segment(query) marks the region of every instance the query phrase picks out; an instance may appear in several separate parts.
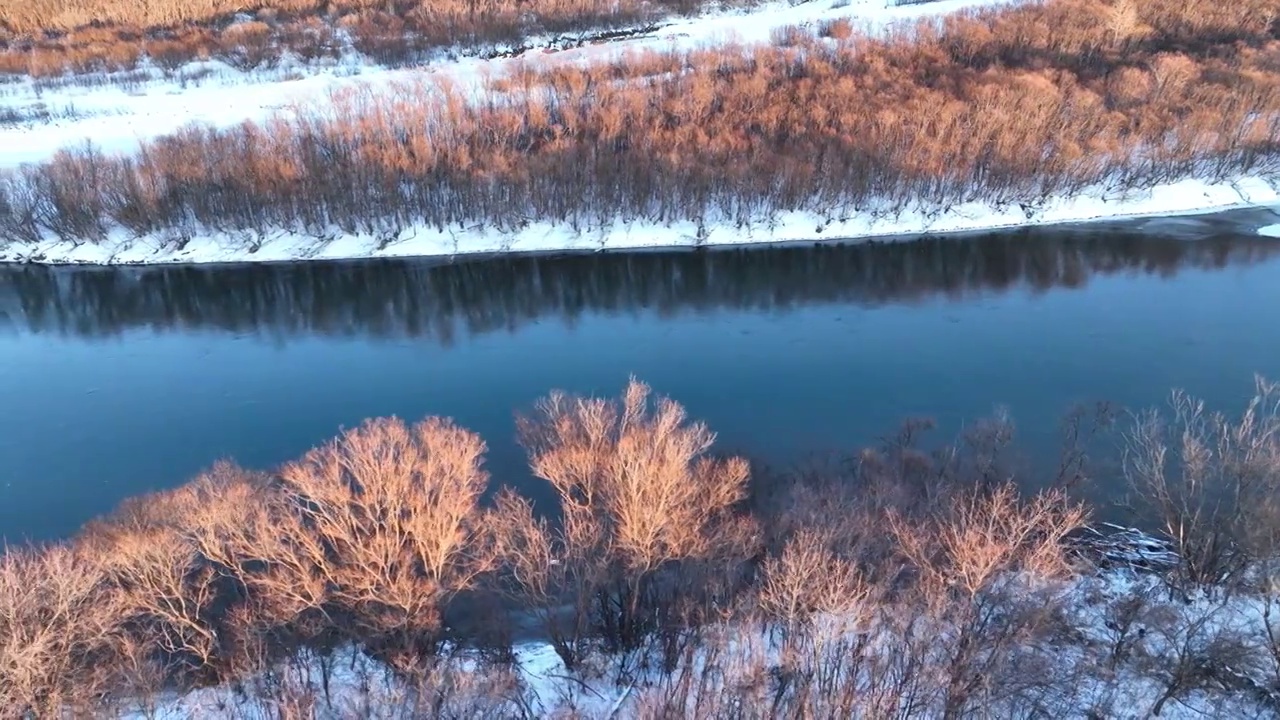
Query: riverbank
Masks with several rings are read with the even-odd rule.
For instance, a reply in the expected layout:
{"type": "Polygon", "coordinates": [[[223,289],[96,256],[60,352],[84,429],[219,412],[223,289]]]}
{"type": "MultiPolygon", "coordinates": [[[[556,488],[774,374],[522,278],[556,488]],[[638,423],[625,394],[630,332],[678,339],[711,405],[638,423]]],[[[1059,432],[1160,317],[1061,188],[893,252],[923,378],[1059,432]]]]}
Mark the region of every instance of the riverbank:
{"type": "Polygon", "coordinates": [[[0,553],[0,643],[12,660],[0,665],[0,708],[12,715],[275,717],[301,707],[316,718],[450,717],[723,718],[735,708],[773,707],[772,716],[945,718],[977,714],[1117,717],[1264,717],[1280,708],[1280,604],[1269,586],[1280,519],[1280,386],[1257,380],[1256,394],[1237,417],[1202,423],[1196,400],[1174,393],[1174,411],[1150,410],[1119,422],[1126,457],[1118,473],[1097,476],[1131,487],[1129,506],[1151,534],[1122,526],[1091,530],[1091,507],[1067,491],[1100,471],[1088,447],[1113,426],[1104,418],[1080,418],[1066,431],[1057,473],[1035,479],[1013,470],[1013,425],[1001,414],[975,423],[937,453],[920,444],[917,424],[828,466],[772,471],[719,449],[712,429],[634,379],[616,400],[553,392],[517,422],[529,466],[551,489],[554,521],[535,512],[532,500],[488,473],[484,438],[444,417],[370,419],[271,471],[258,472],[223,461],[181,487],[133,498],[68,541],[0,553]]]}
{"type": "MultiPolygon", "coordinates": [[[[0,247],[0,262],[19,263],[111,265],[233,263],[407,257],[453,258],[470,255],[611,251],[823,242],[837,244],[910,240],[922,237],[1032,226],[1186,216],[1280,205],[1280,181],[1273,177],[1250,176],[1219,183],[1189,180],[1126,192],[1098,188],[1074,197],[1049,200],[1036,207],[1017,205],[997,207],[982,203],[895,212],[869,212],[850,218],[836,218],[813,212],[792,212],[742,225],[733,222],[664,224],[620,221],[606,226],[574,228],[567,225],[533,222],[517,232],[479,227],[440,230],[421,226],[394,232],[343,234],[339,230],[320,235],[281,229],[208,234],[176,238],[164,234],[136,237],[119,230],[105,241],[93,244],[51,240],[39,243],[13,243],[0,247]]],[[[1278,225],[1259,227],[1259,234],[1276,236],[1278,225]]]]}
{"type": "MultiPolygon", "coordinates": [[[[1157,575],[1109,569],[1056,583],[1047,598],[1075,624],[1073,645],[1027,650],[1024,658],[1047,662],[1060,679],[1058,687],[1042,689],[1053,698],[1040,707],[1064,718],[1091,711],[1120,720],[1140,720],[1157,716],[1169,720],[1269,717],[1279,706],[1266,674],[1253,667],[1222,684],[1210,678],[1215,670],[1230,678],[1230,650],[1241,638],[1266,635],[1274,608],[1263,596],[1198,594],[1192,601],[1170,597],[1157,575]],[[1172,679],[1166,670],[1197,661],[1205,662],[1195,675],[1172,679]]],[[[547,640],[515,643],[509,665],[492,663],[475,651],[459,650],[435,667],[435,679],[451,679],[447,706],[470,710],[502,708],[492,717],[527,718],[568,714],[588,720],[648,716],[654,700],[685,709],[684,717],[708,717],[717,697],[766,701],[770,686],[755,696],[743,688],[759,687],[763,677],[792,671],[802,678],[822,659],[837,663],[835,657],[824,657],[824,644],[832,655],[856,645],[866,619],[851,617],[825,617],[801,639],[780,626],[720,625],[701,629],[698,645],[669,673],[650,667],[615,673],[612,664],[625,665],[625,659],[597,656],[595,670],[569,670],[547,640]],[[702,690],[683,694],[681,686],[702,679],[702,690]],[[796,641],[816,644],[810,654],[796,651],[796,641]]],[[[311,697],[318,718],[366,717],[357,708],[410,708],[424,700],[416,688],[358,650],[344,647],[327,659],[300,657],[275,667],[274,674],[251,678],[236,688],[219,686],[143,700],[148,709],[125,714],[131,720],[181,720],[188,717],[255,718],[280,702],[275,677],[291,677],[294,696],[311,697]]],[[[941,717],[917,706],[913,717],[941,717]]]]}

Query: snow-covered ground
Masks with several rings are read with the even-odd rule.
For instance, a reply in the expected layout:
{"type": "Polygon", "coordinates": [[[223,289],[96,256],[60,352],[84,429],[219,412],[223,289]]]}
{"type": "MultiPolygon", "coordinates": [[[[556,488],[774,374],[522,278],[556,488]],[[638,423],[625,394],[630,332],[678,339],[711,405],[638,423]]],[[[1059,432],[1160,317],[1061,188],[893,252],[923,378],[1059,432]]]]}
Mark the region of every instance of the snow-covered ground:
{"type": "Polygon", "coordinates": [[[1280,238],[1280,224],[1272,224],[1261,228],[1258,230],[1258,234],[1268,237],[1280,238]]]}
{"type": "MultiPolygon", "coordinates": [[[[719,702],[758,704],[808,698],[822,703],[849,686],[860,701],[911,702],[894,715],[926,718],[943,717],[943,695],[961,638],[955,622],[966,624],[1007,602],[1052,611],[1033,620],[1040,629],[1011,636],[984,622],[966,627],[983,651],[1001,653],[1010,663],[977,661],[998,687],[975,687],[969,702],[994,716],[1101,717],[1129,720],[1274,717],[1280,702],[1279,598],[1266,580],[1275,569],[1268,562],[1251,569],[1252,582],[1232,592],[1209,586],[1182,591],[1164,579],[1180,562],[1170,543],[1137,529],[1103,523],[1073,538],[1080,562],[1076,575],[1056,581],[1012,572],[989,586],[991,602],[971,607],[957,595],[954,613],[935,607],[933,612],[851,601],[846,612],[830,612],[792,626],[794,637],[751,613],[703,628],[672,668],[596,649],[587,652],[574,669],[567,668],[553,647],[543,640],[514,644],[510,663],[482,664],[473,651],[446,648],[424,683],[443,716],[616,718],[654,716],[652,700],[665,700],[663,716],[714,717],[719,702]],[[790,670],[820,675],[808,692],[785,681],[790,670]],[[907,685],[879,684],[886,676],[896,676],[907,685]],[[904,651],[911,656],[904,666],[893,664],[904,651]]],[[[349,646],[325,658],[304,653],[263,676],[181,694],[160,693],[118,709],[129,719],[226,718],[253,720],[279,716],[280,706],[308,695],[317,702],[306,715],[318,718],[406,718],[415,694],[376,660],[349,646]]],[[[655,660],[656,646],[638,654],[655,660]]]]}
{"type": "MultiPolygon", "coordinates": [[[[1104,717],[1128,720],[1159,718],[1268,718],[1276,698],[1268,691],[1277,668],[1269,666],[1269,629],[1276,629],[1280,604],[1259,595],[1199,593],[1188,599],[1175,598],[1158,578],[1121,568],[1046,587],[1072,630],[1060,640],[1031,647],[1025,661],[1033,665],[1058,686],[1039,697],[1039,711],[1053,717],[1104,717]],[[1210,666],[1240,681],[1226,684],[1195,675],[1210,666]],[[1235,647],[1251,648],[1251,660],[1229,651],[1235,647]]],[[[531,642],[515,646],[512,667],[483,670],[468,656],[449,661],[430,685],[453,687],[457,696],[444,700],[457,715],[604,718],[637,717],[647,695],[678,687],[683,673],[692,673],[692,686],[708,679],[698,673],[707,662],[715,662],[714,681],[738,690],[742,701],[772,697],[773,690],[759,674],[761,669],[781,669],[785,658],[800,665],[814,659],[807,653],[865,632],[875,633],[873,626],[833,616],[817,620],[809,644],[796,655],[784,654],[778,634],[756,625],[708,628],[701,648],[671,674],[636,668],[622,681],[607,669],[609,657],[594,657],[581,672],[568,670],[549,643],[531,642]]],[[[227,718],[254,720],[276,716],[270,698],[289,697],[289,689],[317,691],[325,671],[317,660],[304,658],[264,683],[251,680],[235,687],[223,686],[159,698],[126,714],[130,719],[227,718]]],[[[407,689],[378,663],[354,650],[338,653],[329,663],[328,700],[320,700],[314,718],[389,718],[405,716],[407,689]]],[[[936,701],[914,699],[925,704],[911,711],[913,717],[941,717],[936,701]]],[[[691,708],[688,717],[713,716],[691,708]]],[[[703,701],[717,690],[703,686],[703,701]]],[[[936,637],[949,637],[941,627],[936,637]]]]}
{"type": "Polygon", "coordinates": [[[171,74],[152,67],[122,76],[78,77],[55,83],[28,81],[0,85],[0,168],[45,160],[61,149],[89,141],[109,152],[128,152],[141,141],[170,133],[192,122],[228,127],[246,121],[261,121],[280,110],[327,99],[331,93],[362,85],[377,87],[421,78],[425,74],[441,75],[462,86],[481,84],[484,79],[534,57],[540,63],[607,62],[636,49],[687,50],[729,42],[768,42],[777,28],[845,18],[869,32],[881,31],[897,22],[947,14],[963,9],[1008,4],[1017,0],[941,0],[895,7],[896,0],[813,0],[795,5],[775,0],[749,10],[723,11],[696,18],[674,18],[647,35],[549,53],[540,48],[562,44],[565,38],[530,38],[523,56],[485,60],[473,56],[450,60],[442,57],[417,67],[398,69],[379,67],[351,49],[340,61],[308,66],[287,60],[272,69],[243,72],[217,61],[195,62],[171,74]]]}
{"type": "Polygon", "coordinates": [[[284,228],[268,228],[242,233],[211,232],[191,237],[133,236],[120,230],[102,244],[76,244],[55,240],[38,243],[13,243],[0,248],[0,262],[107,264],[243,262],[412,256],[451,256],[486,253],[602,250],[754,244],[770,242],[883,240],[996,228],[1076,222],[1131,216],[1184,215],[1240,207],[1280,204],[1280,178],[1242,177],[1232,182],[1214,183],[1190,180],[1124,193],[1099,187],[1070,198],[1055,199],[1035,208],[1013,205],[999,209],[979,202],[947,208],[919,208],[902,212],[869,212],[844,218],[823,216],[820,212],[790,212],[739,229],[735,222],[707,223],[700,228],[694,223],[617,222],[601,227],[582,226],[577,232],[568,226],[536,221],[515,232],[477,226],[441,230],[421,226],[370,234],[304,233],[284,228]]]}

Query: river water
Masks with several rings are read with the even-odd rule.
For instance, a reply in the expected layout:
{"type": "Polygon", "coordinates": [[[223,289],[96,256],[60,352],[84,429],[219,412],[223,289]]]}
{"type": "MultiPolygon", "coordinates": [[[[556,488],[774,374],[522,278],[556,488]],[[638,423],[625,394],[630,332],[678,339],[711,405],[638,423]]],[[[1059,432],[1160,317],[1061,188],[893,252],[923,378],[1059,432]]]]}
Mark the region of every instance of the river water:
{"type": "Polygon", "coordinates": [[[1224,410],[1237,410],[1249,396],[1255,372],[1280,378],[1280,242],[1252,234],[1266,220],[1255,211],[1188,219],[1056,228],[889,244],[482,259],[463,262],[391,261],[156,268],[0,267],[0,536],[11,540],[60,538],[130,495],[180,483],[221,457],[259,468],[276,465],[372,415],[449,415],[488,439],[493,478],[537,492],[514,439],[513,415],[553,388],[612,395],[633,374],[680,401],[718,432],[721,446],[780,466],[854,450],[892,432],[904,418],[929,416],[940,422],[939,441],[1000,405],[1010,412],[1029,458],[1052,456],[1064,413],[1079,404],[1107,401],[1124,408],[1163,403],[1172,388],[1184,388],[1224,410]]]}

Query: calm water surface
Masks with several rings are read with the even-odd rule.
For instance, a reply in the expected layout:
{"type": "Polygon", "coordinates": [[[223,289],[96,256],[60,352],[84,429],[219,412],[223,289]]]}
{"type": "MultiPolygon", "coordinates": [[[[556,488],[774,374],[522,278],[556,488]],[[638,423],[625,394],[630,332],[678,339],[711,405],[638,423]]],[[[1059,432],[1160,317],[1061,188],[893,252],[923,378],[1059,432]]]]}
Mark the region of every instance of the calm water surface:
{"type": "Polygon", "coordinates": [[[220,457],[269,468],[371,415],[449,415],[487,437],[495,480],[529,486],[514,436],[513,414],[552,388],[613,394],[634,374],[678,399],[719,433],[723,446],[783,465],[819,454],[852,450],[890,432],[907,416],[933,416],[948,433],[1002,405],[1008,408],[1030,453],[1052,454],[1062,414],[1075,404],[1106,400],[1132,407],[1161,403],[1172,387],[1184,388],[1227,410],[1247,399],[1255,372],[1280,377],[1280,243],[1250,235],[1233,222],[1209,219],[1021,232],[982,237],[867,246],[498,259],[445,265],[416,261],[144,269],[0,268],[0,531],[6,539],[61,537],[131,494],[178,484],[220,457]]]}

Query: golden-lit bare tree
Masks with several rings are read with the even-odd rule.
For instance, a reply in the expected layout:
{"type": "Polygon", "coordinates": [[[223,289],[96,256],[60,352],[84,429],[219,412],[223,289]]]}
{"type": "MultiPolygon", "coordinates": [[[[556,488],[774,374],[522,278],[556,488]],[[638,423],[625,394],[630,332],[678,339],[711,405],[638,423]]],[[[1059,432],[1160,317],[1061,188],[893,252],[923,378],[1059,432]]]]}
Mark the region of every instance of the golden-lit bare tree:
{"type": "Polygon", "coordinates": [[[559,650],[568,665],[580,660],[581,648],[573,645],[594,630],[612,647],[635,649],[665,621],[658,614],[687,611],[681,602],[694,602],[715,583],[709,581],[726,566],[731,568],[748,553],[755,530],[737,509],[746,492],[748,465],[742,458],[716,458],[708,455],[715,437],[703,424],[689,421],[683,407],[668,398],[652,399],[649,387],[633,379],[619,401],[554,393],[539,404],[535,413],[520,420],[521,439],[528,450],[533,473],[551,484],[561,503],[554,529],[533,520],[528,505],[510,497],[503,503],[513,532],[506,545],[517,549],[517,581],[525,591],[546,601],[567,592],[577,613],[568,633],[560,632],[559,650]]]}
{"type": "Polygon", "coordinates": [[[970,707],[986,705],[1019,692],[1026,685],[1046,682],[1018,663],[1023,649],[1045,637],[1058,604],[1055,582],[1070,576],[1071,568],[1064,539],[1087,520],[1087,509],[1058,490],[1041,491],[1028,501],[1021,498],[1013,484],[1007,484],[958,490],[927,517],[909,518],[890,512],[887,525],[905,562],[913,597],[911,606],[936,633],[927,645],[920,645],[918,636],[909,644],[938,677],[930,683],[943,717],[961,717],[970,707]]]}
{"type": "Polygon", "coordinates": [[[799,630],[823,617],[846,617],[870,599],[871,590],[860,575],[853,562],[839,556],[830,549],[831,540],[822,533],[811,530],[802,530],[786,543],[780,555],[767,558],[761,571],[759,604],[766,616],[776,620],[786,628],[799,630]]]}
{"type": "MultiPolygon", "coordinates": [[[[432,654],[441,637],[441,605],[444,600],[471,586],[477,575],[491,568],[494,561],[483,527],[478,505],[489,478],[481,466],[486,446],[478,436],[445,420],[432,418],[410,426],[395,418],[372,420],[285,466],[280,473],[281,488],[296,514],[296,522],[285,526],[292,549],[303,555],[327,586],[332,606],[357,626],[354,636],[371,640],[372,650],[401,654],[388,658],[408,666],[432,654]],[[390,647],[377,648],[378,637],[390,647]]],[[[297,573],[279,556],[274,561],[286,579],[297,573]]]]}
{"type": "Polygon", "coordinates": [[[668,398],[651,399],[649,387],[633,379],[620,402],[555,393],[540,403],[536,414],[521,421],[521,438],[529,450],[532,472],[552,485],[562,502],[564,536],[576,547],[599,548],[634,570],[647,571],[667,560],[709,556],[738,537],[721,532],[745,494],[749,466],[742,458],[719,459],[707,456],[716,436],[703,424],[689,421],[683,407],[668,398]]]}
{"type": "Polygon", "coordinates": [[[125,531],[116,536],[107,556],[114,589],[120,603],[121,613],[131,630],[150,642],[176,666],[187,672],[204,674],[216,671],[222,646],[216,623],[218,597],[216,572],[202,560],[196,547],[178,532],[168,528],[145,531],[125,531]]]}
{"type": "Polygon", "coordinates": [[[64,545],[35,549],[8,548],[0,557],[0,713],[10,717],[55,716],[68,709],[86,714],[111,689],[113,649],[118,632],[118,610],[108,589],[108,579],[101,557],[64,545]]]}

